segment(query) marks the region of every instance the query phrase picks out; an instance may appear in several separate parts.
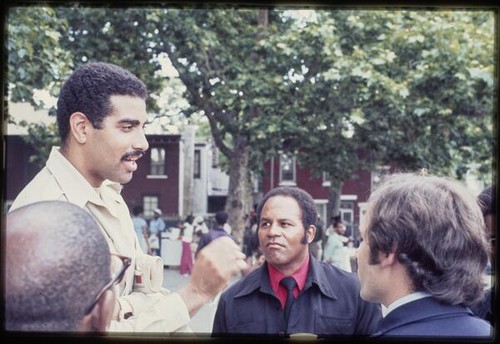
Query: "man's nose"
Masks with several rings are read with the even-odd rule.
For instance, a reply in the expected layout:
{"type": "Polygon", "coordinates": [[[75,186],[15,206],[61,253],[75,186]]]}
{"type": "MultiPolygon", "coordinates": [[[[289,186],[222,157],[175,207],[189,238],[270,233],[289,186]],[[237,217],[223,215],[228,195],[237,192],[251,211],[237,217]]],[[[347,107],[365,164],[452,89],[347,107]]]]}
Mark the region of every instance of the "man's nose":
{"type": "Polygon", "coordinates": [[[138,134],[133,144],[133,148],[137,150],[145,151],[149,148],[149,144],[147,140],[146,136],[143,130],[139,130],[141,131],[138,131],[138,134]]]}

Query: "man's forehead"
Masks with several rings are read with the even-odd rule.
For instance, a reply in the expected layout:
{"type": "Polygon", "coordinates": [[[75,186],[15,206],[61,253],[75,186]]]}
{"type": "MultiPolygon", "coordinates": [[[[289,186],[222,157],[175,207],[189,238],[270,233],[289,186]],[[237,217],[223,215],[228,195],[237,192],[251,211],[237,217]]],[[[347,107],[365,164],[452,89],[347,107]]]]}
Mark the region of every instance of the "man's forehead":
{"type": "Polygon", "coordinates": [[[146,110],[146,106],[145,102],[142,98],[138,97],[126,96],[111,96],[110,101],[111,107],[109,115],[107,117],[114,121],[118,122],[122,121],[129,122],[136,121],[142,125],[148,123],[148,118],[146,110]]]}

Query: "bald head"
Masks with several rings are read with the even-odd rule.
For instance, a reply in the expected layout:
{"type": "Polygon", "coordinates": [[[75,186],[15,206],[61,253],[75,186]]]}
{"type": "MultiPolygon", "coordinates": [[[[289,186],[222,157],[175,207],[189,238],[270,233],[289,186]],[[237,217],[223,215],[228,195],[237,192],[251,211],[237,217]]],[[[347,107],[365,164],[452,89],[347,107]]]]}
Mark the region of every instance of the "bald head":
{"type": "Polygon", "coordinates": [[[5,291],[6,329],[24,331],[76,331],[87,307],[99,291],[110,280],[110,268],[109,247],[95,220],[83,209],[68,202],[46,201],[32,204],[16,209],[7,215],[6,224],[5,291]]]}

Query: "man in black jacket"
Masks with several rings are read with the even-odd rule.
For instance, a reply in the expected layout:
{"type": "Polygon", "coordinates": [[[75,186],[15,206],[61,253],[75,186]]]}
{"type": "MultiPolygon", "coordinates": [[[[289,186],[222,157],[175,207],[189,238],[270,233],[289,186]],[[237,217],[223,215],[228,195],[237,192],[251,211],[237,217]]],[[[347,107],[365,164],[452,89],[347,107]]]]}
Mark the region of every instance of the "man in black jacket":
{"type": "Polygon", "coordinates": [[[213,336],[222,336],[244,334],[286,336],[298,333],[309,333],[319,337],[338,336],[361,336],[371,334],[377,323],[382,317],[380,305],[362,300],[359,295],[360,284],[356,275],[319,261],[309,253],[309,245],[315,236],[317,216],[314,201],[308,193],[298,187],[279,187],[268,192],[259,205],[257,212],[260,249],[265,257],[266,262],[243,279],[234,284],[221,295],[213,326],[213,336]],[[289,292],[284,280],[293,282],[289,292]]]}

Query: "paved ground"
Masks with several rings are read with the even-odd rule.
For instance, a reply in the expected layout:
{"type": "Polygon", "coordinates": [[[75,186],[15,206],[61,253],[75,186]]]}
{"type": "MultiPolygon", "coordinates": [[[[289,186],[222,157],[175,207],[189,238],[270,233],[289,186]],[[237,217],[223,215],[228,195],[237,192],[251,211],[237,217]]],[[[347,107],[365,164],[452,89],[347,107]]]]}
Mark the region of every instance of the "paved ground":
{"type": "MultiPolygon", "coordinates": [[[[205,305],[198,312],[191,320],[191,326],[194,332],[202,334],[210,334],[212,330],[213,320],[215,313],[217,305],[215,299],[215,301],[205,305]]],[[[168,289],[172,291],[176,291],[186,284],[190,276],[182,276],[179,272],[178,268],[174,268],[164,268],[164,281],[163,286],[168,289]]]]}

